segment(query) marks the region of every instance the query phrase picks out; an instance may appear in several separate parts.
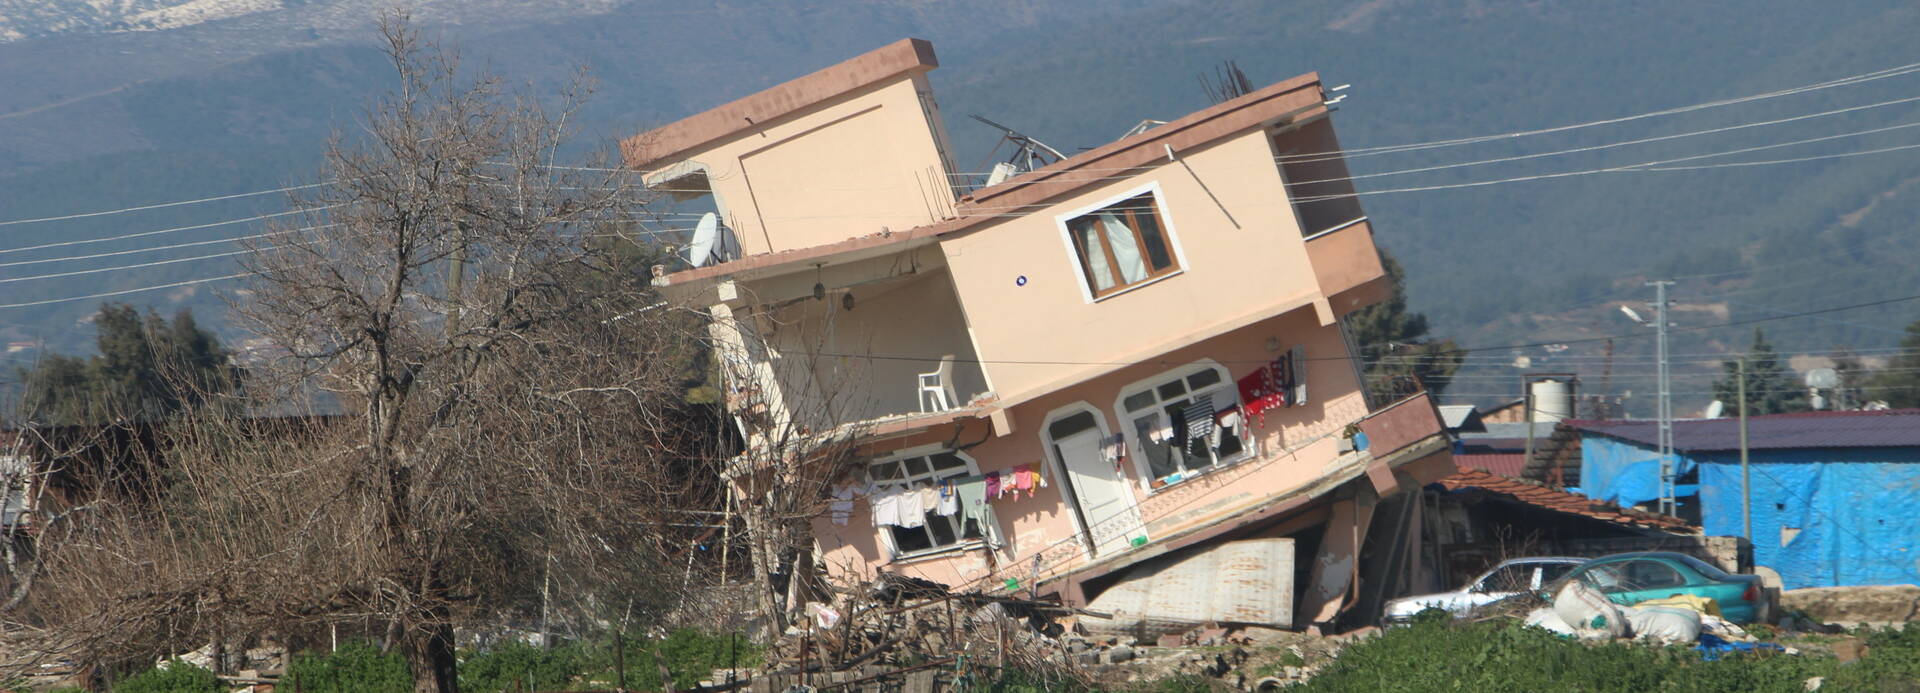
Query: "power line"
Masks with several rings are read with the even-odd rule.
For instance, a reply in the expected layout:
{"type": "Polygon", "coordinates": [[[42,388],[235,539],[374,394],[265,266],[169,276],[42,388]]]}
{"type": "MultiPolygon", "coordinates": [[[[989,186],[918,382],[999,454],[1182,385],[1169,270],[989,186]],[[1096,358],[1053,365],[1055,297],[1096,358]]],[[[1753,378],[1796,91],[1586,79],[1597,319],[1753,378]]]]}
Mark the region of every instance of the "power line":
{"type": "Polygon", "coordinates": [[[333,184],[330,182],[308,184],[195,199],[137,206],[116,209],[37,218],[0,221],[0,226],[6,226],[95,217],[196,204],[308,189],[333,184]]]}
{"type": "MultiPolygon", "coordinates": [[[[1365,195],[1374,195],[1474,187],[1606,173],[1659,171],[1657,166],[1733,155],[1883,132],[1920,126],[1920,121],[1845,133],[1683,157],[1593,169],[1532,175],[1453,184],[1445,184],[1367,191],[1365,195]]],[[[1291,199],[1295,203],[1303,203],[1357,197],[1362,193],[1355,192],[1301,197],[1291,199]]],[[[1882,149],[1834,154],[1830,158],[1857,156],[1883,153],[1894,149],[1882,149]]],[[[1697,166],[1687,170],[1728,166],[1760,165],[1758,162],[1737,162],[1733,163],[1697,166]]]]}
{"type": "Polygon", "coordinates": [[[111,297],[156,290],[186,286],[241,278],[250,275],[244,272],[222,276],[182,281],[143,287],[84,295],[6,304],[0,304],[0,309],[11,309],[111,297]]]}
{"type": "Polygon", "coordinates": [[[1920,62],[1787,89],[1707,102],[1681,107],[1648,112],[1627,116],[1546,128],[1407,144],[1353,148],[1308,154],[1297,155],[1295,161],[1316,161],[1341,157],[1352,158],[1463,145],[1555,133],[1708,109],[1806,93],[1836,87],[1853,85],[1913,73],[1920,70],[1920,62]]]}
{"type": "Polygon", "coordinates": [[[297,232],[335,226],[339,224],[324,224],[314,226],[204,241],[200,241],[74,256],[69,256],[0,263],[0,267],[6,267],[82,260],[162,251],[190,247],[228,243],[279,236],[297,232]]]}
{"type": "Polygon", "coordinates": [[[343,203],[307,209],[291,210],[248,217],[194,225],[131,233],[109,237],[68,241],[21,247],[0,249],[0,254],[12,253],[106,242],[171,233],[203,229],[232,224],[263,220],[304,213],[313,212],[345,206],[343,203]]]}
{"type": "MultiPolygon", "coordinates": [[[[1498,163],[1503,163],[1569,154],[1604,150],[1626,146],[1672,140],[1786,123],[1920,101],[1920,96],[1916,96],[1773,120],[1752,122],[1682,133],[1643,138],[1553,151],[1415,168],[1306,181],[1288,182],[1288,186],[1300,186],[1433,171],[1498,163]]],[[[1826,157],[1811,157],[1795,160],[1784,160],[1774,163],[1787,163],[1812,160],[1826,157]]],[[[1646,170],[1681,170],[1680,168],[1646,170]]],[[[1275,157],[1279,161],[1285,157],[1275,157]]]]}

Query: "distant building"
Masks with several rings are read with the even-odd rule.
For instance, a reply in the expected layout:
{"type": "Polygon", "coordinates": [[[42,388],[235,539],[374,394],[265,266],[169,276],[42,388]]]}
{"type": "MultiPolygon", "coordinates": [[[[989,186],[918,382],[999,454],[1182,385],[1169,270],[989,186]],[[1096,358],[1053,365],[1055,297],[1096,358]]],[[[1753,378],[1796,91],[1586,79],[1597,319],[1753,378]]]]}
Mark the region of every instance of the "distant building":
{"type": "MultiPolygon", "coordinates": [[[[1786,588],[1847,585],[1920,584],[1920,461],[1920,410],[1812,412],[1749,417],[1749,437],[1753,562],[1778,572],[1786,588]]],[[[1537,479],[1564,478],[1595,499],[1631,506],[1657,504],[1660,489],[1657,423],[1646,420],[1618,421],[1565,421],[1552,447],[1540,449],[1524,474],[1537,479]]],[[[1737,419],[1681,420],[1674,423],[1676,494],[1682,517],[1697,518],[1708,535],[1740,536],[1744,533],[1739,435],[1737,419]]]]}
{"type": "Polygon", "coordinates": [[[1522,398],[1484,410],[1480,412],[1480,419],[1487,423],[1517,423],[1525,421],[1527,417],[1526,398],[1522,398]]]}
{"type": "Polygon", "coordinates": [[[1341,617],[1381,571],[1414,571],[1420,558],[1364,565],[1361,548],[1377,515],[1404,519],[1414,489],[1453,473],[1448,441],[1425,393],[1395,402],[1368,402],[1342,318],[1389,295],[1390,285],[1341,157],[1324,88],[1314,73],[1294,77],[1032,170],[1002,169],[984,186],[956,168],[927,74],[937,63],[926,41],[905,40],[624,141],[626,166],[645,172],[647,185],[687,198],[709,197],[740,251],[693,268],[663,268],[654,283],[667,297],[706,310],[745,450],[728,472],[743,503],[756,502],[744,489],[779,470],[754,467],[799,431],[820,448],[853,445],[853,461],[835,472],[811,523],[813,573],[847,584],[889,573],[928,579],[964,590],[1036,589],[1081,605],[1137,568],[1245,536],[1298,538],[1298,623],[1323,625],[1341,617]],[[975,497],[988,493],[978,511],[899,506],[907,492],[975,497]]]}

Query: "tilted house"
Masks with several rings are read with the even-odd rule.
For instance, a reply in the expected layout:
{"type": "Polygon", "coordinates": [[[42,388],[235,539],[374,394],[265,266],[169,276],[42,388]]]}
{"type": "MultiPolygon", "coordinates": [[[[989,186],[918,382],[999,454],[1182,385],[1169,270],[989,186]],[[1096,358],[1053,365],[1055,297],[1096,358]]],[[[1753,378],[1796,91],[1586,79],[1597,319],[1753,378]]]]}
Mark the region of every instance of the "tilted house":
{"type": "Polygon", "coordinates": [[[1139,565],[1244,536],[1297,538],[1296,598],[1299,624],[1328,623],[1354,600],[1360,551],[1375,509],[1454,471],[1444,431],[1428,398],[1368,403],[1342,317],[1388,296],[1388,281],[1341,158],[1321,83],[1314,73],[1295,77],[990,185],[974,188],[951,164],[947,133],[925,75],[938,65],[928,42],[905,40],[624,141],[625,163],[656,189],[687,197],[709,196],[741,252],[707,265],[661,273],[654,282],[670,298],[706,310],[726,378],[727,398],[747,448],[729,474],[761,474],[752,460],[797,458],[792,443],[850,446],[852,462],[835,471],[812,525],[814,559],[831,580],[859,581],[889,572],[974,590],[1019,588],[1083,603],[1139,565]],[[932,489],[925,505],[904,506],[918,489],[932,489]]]}

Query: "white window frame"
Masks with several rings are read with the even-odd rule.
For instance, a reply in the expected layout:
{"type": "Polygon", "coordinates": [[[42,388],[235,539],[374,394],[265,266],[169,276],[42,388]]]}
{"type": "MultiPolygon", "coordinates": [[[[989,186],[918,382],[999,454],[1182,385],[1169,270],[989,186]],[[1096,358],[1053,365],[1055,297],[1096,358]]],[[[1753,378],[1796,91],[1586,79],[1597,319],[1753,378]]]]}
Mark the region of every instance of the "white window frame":
{"type": "MultiPolygon", "coordinates": [[[[967,453],[939,444],[930,444],[904,449],[861,462],[863,477],[871,484],[911,484],[916,482],[899,479],[889,480],[874,480],[871,472],[874,465],[943,453],[952,454],[965,464],[966,472],[963,476],[972,476],[981,474],[977,461],[967,453]]],[[[895,542],[893,528],[878,526],[874,527],[891,557],[896,560],[913,558],[984,547],[989,539],[998,535],[998,529],[992,525],[991,516],[982,521],[982,538],[973,539],[961,538],[951,545],[936,545],[929,548],[903,552],[895,542]]],[[[956,521],[953,519],[929,514],[928,521],[956,521]]],[[[930,473],[920,478],[923,482],[936,479],[930,473]]],[[[964,530],[963,526],[955,530],[956,537],[960,537],[964,530]]],[[[928,530],[930,540],[934,538],[932,532],[928,530]]]]}
{"type": "Polygon", "coordinates": [[[1178,233],[1161,184],[1156,180],[1108,197],[1099,202],[1081,207],[1055,216],[1055,224],[1072,268],[1084,302],[1089,304],[1110,299],[1182,275],[1191,268],[1178,237],[1178,233]],[[1151,278],[1096,298],[1068,226],[1070,221],[1147,193],[1152,194],[1169,250],[1178,266],[1172,271],[1160,276],[1151,278]]]}
{"type": "MultiPolygon", "coordinates": [[[[1133,382],[1119,389],[1112,410],[1127,438],[1128,451],[1142,489],[1149,494],[1174,488],[1191,479],[1258,457],[1258,437],[1246,433],[1250,422],[1243,421],[1240,428],[1242,449],[1239,453],[1223,458],[1217,458],[1211,467],[1190,474],[1182,479],[1157,488],[1152,485],[1155,480],[1144,446],[1134,422],[1135,416],[1125,408],[1125,400],[1132,395],[1145,391],[1154,391],[1156,400],[1151,411],[1164,415],[1164,404],[1157,391],[1158,387],[1177,377],[1186,388],[1185,381],[1197,368],[1213,368],[1221,374],[1222,382],[1201,392],[1213,393],[1217,412],[1222,401],[1217,393],[1225,391],[1232,407],[1241,407],[1237,382],[1229,369],[1213,359],[1200,359],[1133,382]]],[[[1193,391],[1189,390],[1183,396],[1191,396],[1193,391]]],[[[1174,426],[1178,422],[1167,422],[1174,426]]]]}

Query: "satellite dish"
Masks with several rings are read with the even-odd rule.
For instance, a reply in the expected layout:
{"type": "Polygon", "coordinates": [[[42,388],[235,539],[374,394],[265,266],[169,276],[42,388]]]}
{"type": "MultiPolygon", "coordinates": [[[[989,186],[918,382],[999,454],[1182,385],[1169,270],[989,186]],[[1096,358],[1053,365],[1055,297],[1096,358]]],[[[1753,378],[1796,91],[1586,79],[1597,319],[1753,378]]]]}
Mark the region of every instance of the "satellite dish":
{"type": "Polygon", "coordinates": [[[1704,414],[1704,418],[1711,419],[1721,418],[1724,414],[1725,404],[1722,400],[1714,400],[1707,407],[1704,414]]]}
{"type": "Polygon", "coordinates": [[[711,259],[718,235],[718,220],[716,214],[710,212],[703,215],[696,225],[691,241],[687,249],[686,259],[692,266],[697,267],[705,265],[711,259]]]}
{"type": "Polygon", "coordinates": [[[1831,388],[1838,387],[1840,383],[1836,370],[1831,368],[1819,368],[1808,371],[1805,376],[1806,386],[1813,388],[1831,388]]]}
{"type": "Polygon", "coordinates": [[[1627,317],[1637,323],[1644,324],[1648,322],[1629,306],[1623,305],[1619,308],[1627,317]]]}
{"type": "Polygon", "coordinates": [[[686,259],[692,266],[697,267],[712,263],[729,261],[737,258],[740,254],[738,245],[730,229],[720,224],[716,213],[708,212],[701,217],[694,230],[687,252],[686,259]]]}

